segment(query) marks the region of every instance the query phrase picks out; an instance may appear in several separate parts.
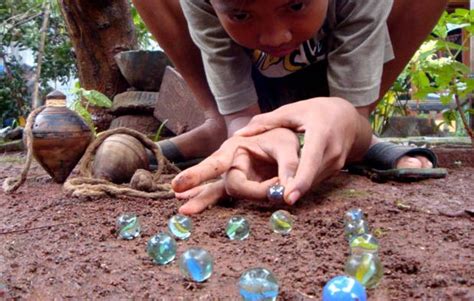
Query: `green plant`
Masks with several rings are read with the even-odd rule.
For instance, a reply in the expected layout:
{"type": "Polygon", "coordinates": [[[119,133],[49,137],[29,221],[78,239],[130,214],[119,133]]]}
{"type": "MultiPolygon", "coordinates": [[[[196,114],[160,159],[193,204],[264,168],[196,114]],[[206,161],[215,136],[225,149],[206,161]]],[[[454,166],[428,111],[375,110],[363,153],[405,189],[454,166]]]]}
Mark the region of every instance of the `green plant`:
{"type": "Polygon", "coordinates": [[[133,22],[135,26],[136,33],[139,45],[141,49],[147,49],[154,48],[152,41],[154,41],[153,37],[149,31],[135,7],[131,2],[131,13],[133,22]]]}
{"type": "Polygon", "coordinates": [[[168,119],[167,119],[163,121],[157,130],[157,131],[154,137],[153,136],[153,141],[156,142],[157,142],[161,139],[161,135],[167,122],[168,122],[168,119]]]}
{"type": "MultiPolygon", "coordinates": [[[[470,79],[470,69],[456,58],[465,50],[474,29],[474,10],[457,9],[452,13],[444,12],[432,33],[415,54],[398,79],[397,83],[403,83],[404,89],[410,92],[412,99],[422,101],[431,93],[438,93],[442,104],[447,105],[454,101],[456,106],[451,109],[447,109],[443,112],[444,122],[450,124],[455,120],[460,120],[469,136],[474,139],[473,133],[469,126],[468,115],[474,113],[467,104],[470,96],[474,90],[474,79],[470,79]],[[448,34],[453,27],[463,29],[464,34],[460,45],[450,41],[448,34]]],[[[390,111],[390,106],[393,102],[380,102],[377,113],[390,111]]],[[[401,86],[395,86],[388,93],[388,97],[401,86]]]]}
{"type": "Polygon", "coordinates": [[[76,99],[71,104],[70,108],[79,114],[86,122],[90,127],[95,136],[97,133],[96,128],[93,122],[92,116],[88,110],[89,106],[91,105],[104,108],[112,108],[112,102],[107,96],[100,92],[95,90],[86,90],[80,87],[78,83],[77,83],[75,88],[71,91],[76,95],[76,99]]]}

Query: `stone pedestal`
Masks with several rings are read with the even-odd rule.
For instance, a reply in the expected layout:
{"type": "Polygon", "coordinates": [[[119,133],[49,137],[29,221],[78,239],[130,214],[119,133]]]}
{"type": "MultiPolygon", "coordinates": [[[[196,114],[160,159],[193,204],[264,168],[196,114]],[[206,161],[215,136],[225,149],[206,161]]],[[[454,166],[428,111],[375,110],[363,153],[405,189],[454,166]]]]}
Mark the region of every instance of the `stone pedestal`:
{"type": "Polygon", "coordinates": [[[204,113],[198,104],[195,98],[187,84],[179,73],[173,68],[168,66],[165,71],[158,99],[155,105],[154,116],[162,122],[167,119],[166,127],[177,135],[181,134],[199,126],[205,121],[204,113]]]}

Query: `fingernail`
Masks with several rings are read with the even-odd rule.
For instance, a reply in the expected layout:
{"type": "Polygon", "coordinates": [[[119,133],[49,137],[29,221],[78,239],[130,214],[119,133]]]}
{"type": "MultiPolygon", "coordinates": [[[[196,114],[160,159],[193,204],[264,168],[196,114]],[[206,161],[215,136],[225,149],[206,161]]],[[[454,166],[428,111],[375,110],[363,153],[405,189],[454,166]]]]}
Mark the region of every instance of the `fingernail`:
{"type": "Polygon", "coordinates": [[[296,190],[296,191],[291,192],[288,198],[289,203],[292,205],[299,199],[301,195],[299,191],[296,190]]]}

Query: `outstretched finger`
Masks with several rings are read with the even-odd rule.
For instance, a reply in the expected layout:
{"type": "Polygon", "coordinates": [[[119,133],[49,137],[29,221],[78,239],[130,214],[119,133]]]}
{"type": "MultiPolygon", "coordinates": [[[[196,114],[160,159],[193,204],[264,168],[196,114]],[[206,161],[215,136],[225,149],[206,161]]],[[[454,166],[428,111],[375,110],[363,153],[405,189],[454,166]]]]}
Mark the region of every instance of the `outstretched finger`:
{"type": "Polygon", "coordinates": [[[200,185],[190,189],[183,192],[175,192],[175,197],[178,199],[190,199],[196,196],[201,193],[201,192],[205,187],[205,185],[200,185]]]}
{"type": "Polygon", "coordinates": [[[172,187],[175,192],[184,192],[205,182],[206,181],[214,179],[218,177],[229,169],[232,163],[232,159],[238,147],[237,141],[234,142],[224,143],[222,147],[211,155],[198,164],[183,171],[176,176],[172,181],[172,187]]]}
{"type": "Polygon", "coordinates": [[[198,193],[191,197],[189,201],[179,208],[179,213],[186,215],[196,214],[202,212],[207,208],[217,203],[218,201],[226,196],[223,179],[218,181],[202,185],[195,188],[199,188],[198,193]]]}

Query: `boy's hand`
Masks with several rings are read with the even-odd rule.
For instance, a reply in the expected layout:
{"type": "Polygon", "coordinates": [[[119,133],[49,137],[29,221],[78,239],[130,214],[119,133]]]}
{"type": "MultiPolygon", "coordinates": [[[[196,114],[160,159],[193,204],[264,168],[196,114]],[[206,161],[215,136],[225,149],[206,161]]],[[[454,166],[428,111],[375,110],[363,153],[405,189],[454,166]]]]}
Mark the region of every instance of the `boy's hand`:
{"type": "Polygon", "coordinates": [[[182,214],[190,214],[197,213],[212,205],[225,196],[229,196],[248,199],[265,199],[268,187],[278,182],[285,185],[284,179],[287,179],[295,174],[298,163],[299,142],[297,137],[291,130],[280,128],[250,137],[231,137],[213,154],[197,165],[182,172],[173,179],[172,184],[178,198],[191,199],[179,209],[182,214]],[[223,178],[211,183],[205,182],[220,177],[222,174],[223,178]]]}
{"type": "Polygon", "coordinates": [[[332,97],[328,98],[315,98],[290,104],[283,106],[272,112],[258,115],[253,118],[246,127],[236,132],[235,135],[244,136],[252,136],[275,128],[284,127],[305,133],[305,142],[295,176],[286,181],[284,198],[287,203],[293,204],[315,184],[337,173],[344,165],[347,159],[359,159],[366,151],[370,143],[372,132],[367,119],[358,113],[356,109],[348,102],[339,98],[332,97]]]}

